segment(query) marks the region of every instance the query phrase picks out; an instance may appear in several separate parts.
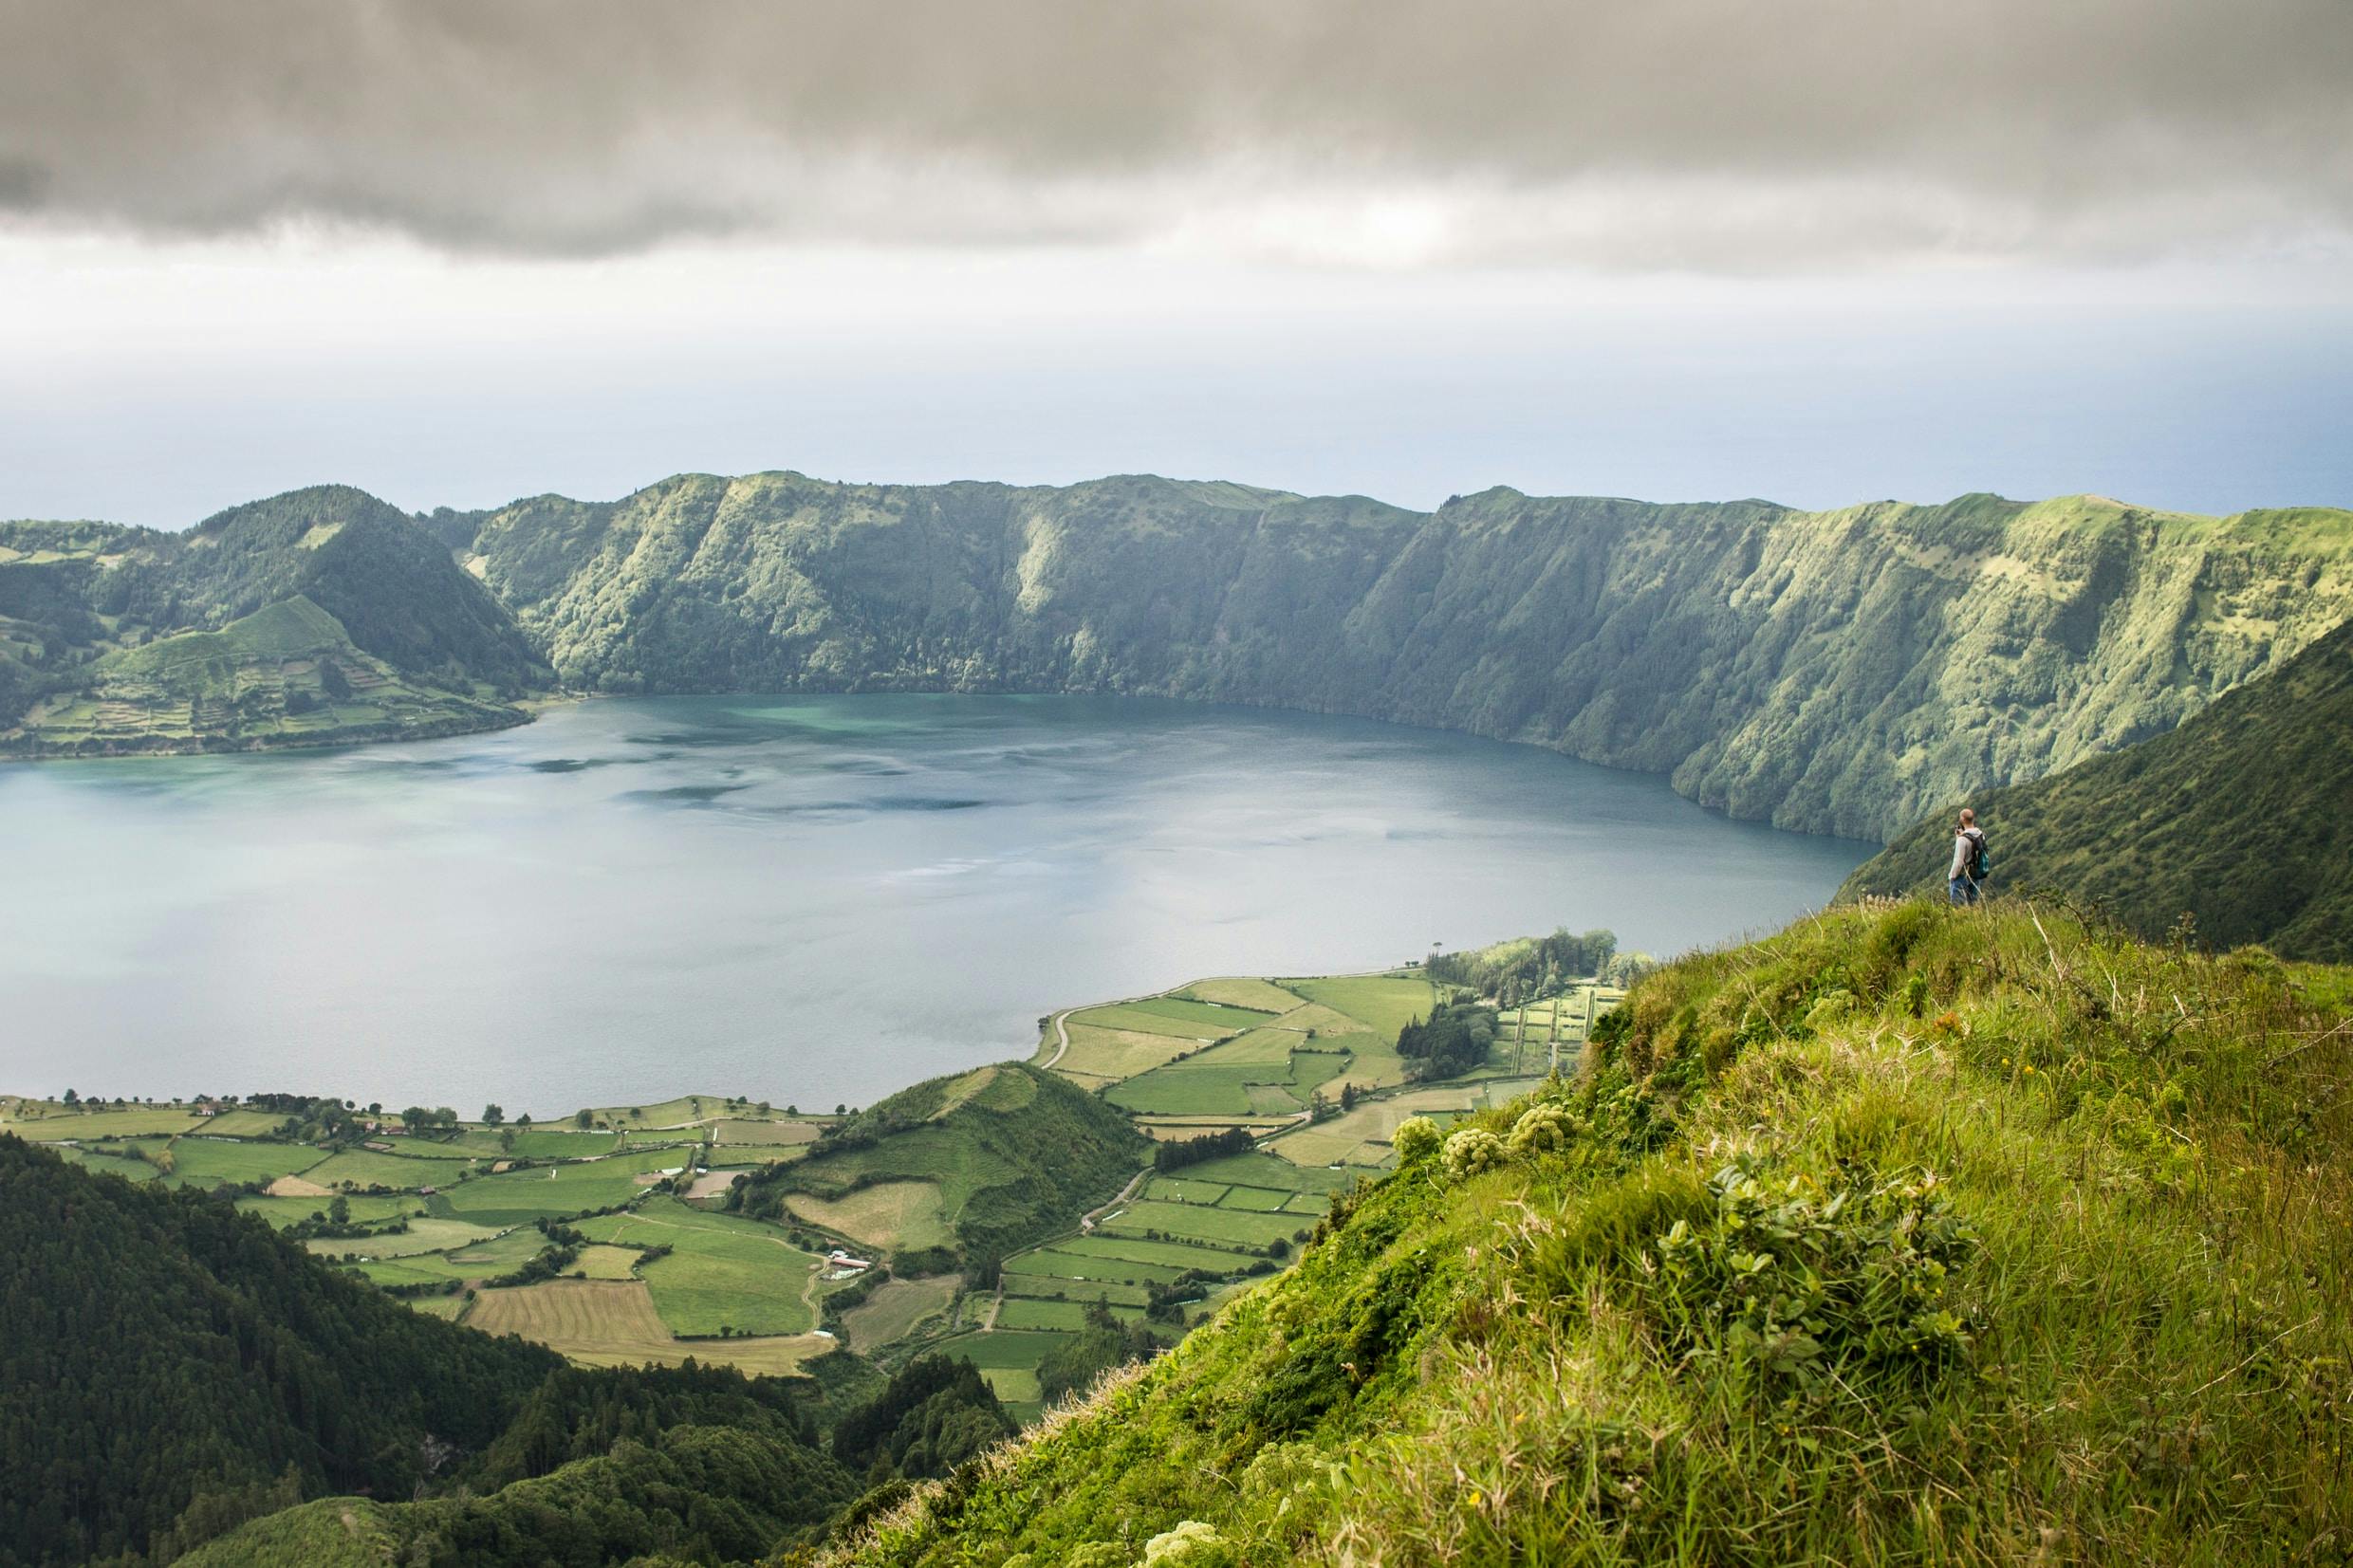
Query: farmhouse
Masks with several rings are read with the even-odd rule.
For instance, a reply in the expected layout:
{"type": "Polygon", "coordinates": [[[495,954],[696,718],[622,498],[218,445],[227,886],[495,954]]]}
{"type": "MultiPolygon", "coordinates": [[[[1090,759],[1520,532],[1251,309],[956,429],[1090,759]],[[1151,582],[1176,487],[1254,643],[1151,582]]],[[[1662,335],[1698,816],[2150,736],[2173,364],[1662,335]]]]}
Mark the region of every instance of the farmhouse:
{"type": "Polygon", "coordinates": [[[857,1258],[848,1254],[841,1248],[835,1248],[827,1253],[827,1262],[836,1268],[852,1272],[865,1271],[873,1266],[871,1261],[857,1258]]]}

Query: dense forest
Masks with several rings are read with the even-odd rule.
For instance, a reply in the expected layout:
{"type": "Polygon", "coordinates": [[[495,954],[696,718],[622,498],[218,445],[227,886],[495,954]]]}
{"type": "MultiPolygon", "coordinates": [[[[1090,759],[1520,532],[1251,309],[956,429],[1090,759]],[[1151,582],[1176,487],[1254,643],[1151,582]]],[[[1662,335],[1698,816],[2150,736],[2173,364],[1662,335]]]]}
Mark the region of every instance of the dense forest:
{"type": "Polygon", "coordinates": [[[1811,514],[1759,501],[1677,506],[1486,490],[1423,514],[1371,502],[1134,475],[1061,488],[845,486],[774,473],[672,478],[613,504],[541,496],[489,512],[410,517],[347,488],[301,490],[223,513],[188,535],[62,524],[0,525],[0,732],[46,693],[77,689],[110,654],[176,631],[210,630],[300,593],[342,623],[357,649],[412,685],[497,700],[546,686],[611,692],[830,690],[1130,692],[1353,713],[1546,745],[1601,764],[1666,773],[1680,792],[1735,815],[1810,831],[1884,838],[1966,794],[2039,776],[2172,729],[2225,691],[2280,665],[2353,611],[2353,519],[2319,509],[2193,518],[2083,496],[2028,505],[1978,494],[1932,507],[1887,502],[1811,514]]]}
{"type": "MultiPolygon", "coordinates": [[[[1991,844],[1994,890],[2037,890],[2103,911],[2151,940],[2177,932],[2222,948],[2259,942],[2288,957],[2353,962],[2353,625],[2325,636],[2282,671],[2231,693],[2177,729],[2121,753],[2093,759],[2052,777],[1971,797],[1991,844]]],[[[1852,875],[1842,895],[1893,895],[1943,886],[1954,821],[1939,814],[1900,837],[1852,875]]]]}
{"type": "Polygon", "coordinates": [[[870,1485],[941,1476],[1013,1429],[998,1400],[966,1364],[921,1360],[861,1394],[861,1377],[789,1384],[712,1366],[598,1371],[569,1366],[548,1350],[422,1316],[211,1195],[92,1173],[41,1148],[0,1134],[0,1566],[31,1568],[77,1563],[258,1562],[390,1561],[463,1564],[616,1563],[652,1553],[702,1563],[753,1560],[797,1540],[813,1540],[870,1485]]]}

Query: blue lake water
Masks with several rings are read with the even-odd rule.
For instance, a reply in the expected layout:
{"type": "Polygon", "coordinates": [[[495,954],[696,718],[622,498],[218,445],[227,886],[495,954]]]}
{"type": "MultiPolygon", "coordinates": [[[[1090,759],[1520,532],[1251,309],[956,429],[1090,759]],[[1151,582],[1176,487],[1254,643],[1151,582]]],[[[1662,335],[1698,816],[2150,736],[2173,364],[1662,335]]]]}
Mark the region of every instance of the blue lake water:
{"type": "Polygon", "coordinates": [[[349,751],[0,766],[0,1091],[140,1096],[296,1089],[360,1099],[551,1113],[703,1091],[808,1104],[862,1103],[922,1077],[1030,1051],[1042,1013],[1209,974],[1356,969],[1559,926],[1613,928],[1624,946],[1668,954],[1769,928],[1819,905],[1873,846],[1732,822],[1675,796],[1659,779],[1597,768],[1532,748],[1365,721],[1132,699],[884,695],[601,700],[558,708],[516,731],[349,751]]]}

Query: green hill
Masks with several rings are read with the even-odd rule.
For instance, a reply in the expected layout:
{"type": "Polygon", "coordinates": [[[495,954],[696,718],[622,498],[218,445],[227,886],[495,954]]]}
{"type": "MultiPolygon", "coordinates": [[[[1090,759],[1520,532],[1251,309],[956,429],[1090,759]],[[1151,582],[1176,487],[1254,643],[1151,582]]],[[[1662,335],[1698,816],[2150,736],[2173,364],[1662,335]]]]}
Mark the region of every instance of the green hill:
{"type": "Polygon", "coordinates": [[[514,1341],[498,1341],[417,1315],[361,1282],[341,1278],[225,1203],[92,1174],[9,1135],[0,1138],[0,1565],[68,1563],[138,1550],[212,1514],[234,1520],[287,1481],[297,1498],[325,1490],[403,1495],[424,1476],[426,1437],[478,1449],[497,1436],[532,1389],[561,1364],[550,1353],[514,1341]]]}
{"type": "Polygon", "coordinates": [[[1680,961],[1642,981],[1598,1032],[1584,1077],[1422,1140],[1399,1129],[1400,1171],[1338,1205],[1296,1269],[1239,1299],[1173,1352],[834,1548],[830,1564],[1694,1563],[2040,1562],[2299,1563],[2334,1559],[2353,1538],[2353,1163],[2352,1039],[2328,1029],[2353,1004],[2353,972],[2145,947],[2018,903],[1964,913],[1919,903],[1826,914],[1751,946],[1680,961]]]}
{"type": "MultiPolygon", "coordinates": [[[[2259,942],[2287,956],[2353,962],[2353,625],[2325,636],[2280,671],[2232,692],[2178,729],[2117,754],[2095,758],[2049,778],[1986,793],[1973,801],[1992,844],[1997,888],[2038,889],[2099,907],[2150,939],[2165,935],[2187,914],[2199,940],[2224,947],[2259,942]]],[[[1899,837],[1850,876],[1842,896],[1902,894],[1940,885],[1950,856],[1951,819],[1941,813],[1899,837]]]]}
{"type": "Polygon", "coordinates": [[[1121,1113],[1052,1073],[1025,1064],[1007,1063],[918,1083],[832,1127],[805,1157],[765,1169],[732,1190],[732,1207],[758,1217],[816,1224],[876,1250],[895,1249],[894,1266],[901,1274],[938,1273],[955,1265],[980,1272],[1011,1252],[1072,1226],[1081,1212],[1116,1195],[1144,1166],[1151,1147],[1121,1113]]]}
{"type": "Polygon", "coordinates": [[[430,522],[538,640],[568,686],[612,692],[941,689],[1121,692],[1362,714],[1549,746],[1595,762],[1670,774],[1678,791],[1738,816],[1814,831],[1883,838],[1955,796],[2046,773],[2172,728],[2227,689],[2276,666],[2353,612],[2353,516],[2322,510],[2195,518],[2081,496],[2029,504],[1973,494],[1938,507],[1881,503],[1812,514],[1756,501],[1673,506],[1490,490],[1420,514],[1359,497],[1315,498],[1132,475],[1061,488],[851,486],[771,473],[672,478],[613,504],[538,496],[486,514],[438,514],[430,522]]]}
{"type": "Polygon", "coordinates": [[[298,594],[213,631],[186,632],[106,653],[81,668],[72,686],[36,700],[17,726],[0,728],[0,753],[45,756],[160,751],[254,749],[281,746],[350,744],[493,729],[525,721],[523,711],[402,674],[354,645],[340,623],[313,601],[298,594]]]}
{"type": "Polygon", "coordinates": [[[411,680],[473,698],[511,697],[547,683],[610,692],[836,690],[1113,692],[1360,714],[1547,746],[1600,764],[1666,773],[1680,792],[1734,815],[1809,831],[1883,838],[1957,796],[2042,776],[2166,730],[2353,616],[2353,515],[2316,507],[2197,518],[2083,495],[2029,504],[1986,495],[1805,513],[1759,500],[1679,506],[1488,489],[1423,514],[1361,497],[1306,497],[1245,486],[1130,474],[1065,487],[851,485],[766,473],[676,476],[611,504],[537,496],[491,511],[409,517],[356,489],[321,487],[231,509],[182,536],[89,524],[0,524],[0,728],[16,723],[45,694],[80,690],[94,660],[160,636],[209,629],[300,594],[339,619],[355,646],[411,680]]]}
{"type": "MultiPolygon", "coordinates": [[[[411,518],[357,489],[326,486],[227,510],[182,535],[97,524],[0,523],[0,750],[24,754],[233,748],[393,738],[522,722],[509,699],[547,687],[551,675],[509,614],[411,518]],[[298,658],[331,648],[360,692],[355,713],[324,715],[304,700],[323,693],[267,668],[271,660],[298,658]],[[178,718],[150,710],[154,674],[177,673],[178,718]],[[191,634],[230,634],[231,643],[176,641],[191,634]],[[290,621],[242,623],[299,604],[290,621]],[[272,707],[280,686],[297,711],[272,707]],[[170,644],[155,660],[124,659],[170,644]]],[[[347,696],[332,680],[324,697],[341,706],[347,696]]]]}

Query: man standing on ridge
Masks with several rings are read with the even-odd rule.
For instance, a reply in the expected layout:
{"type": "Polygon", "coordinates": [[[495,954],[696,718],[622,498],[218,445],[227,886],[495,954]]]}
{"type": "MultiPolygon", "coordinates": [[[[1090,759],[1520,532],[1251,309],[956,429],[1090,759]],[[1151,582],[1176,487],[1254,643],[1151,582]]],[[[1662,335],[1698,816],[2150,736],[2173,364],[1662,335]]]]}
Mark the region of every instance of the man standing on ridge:
{"type": "Polygon", "coordinates": [[[1976,826],[1973,809],[1965,807],[1960,810],[1955,835],[1953,855],[1948,876],[1950,903],[1955,907],[1974,904],[1981,897],[1981,885],[1988,874],[1986,840],[1984,833],[1976,826]]]}

